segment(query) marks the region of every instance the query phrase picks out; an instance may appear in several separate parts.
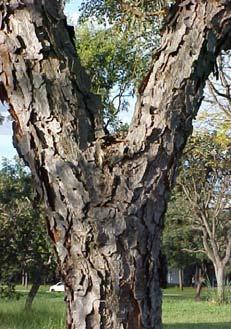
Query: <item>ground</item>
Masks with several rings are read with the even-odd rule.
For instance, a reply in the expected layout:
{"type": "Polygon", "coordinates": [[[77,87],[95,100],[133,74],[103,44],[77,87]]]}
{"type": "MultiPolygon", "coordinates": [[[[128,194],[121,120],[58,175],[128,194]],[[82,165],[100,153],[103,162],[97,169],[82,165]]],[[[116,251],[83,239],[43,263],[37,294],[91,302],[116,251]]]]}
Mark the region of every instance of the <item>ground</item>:
{"type": "MultiPolygon", "coordinates": [[[[194,292],[192,288],[187,288],[182,292],[175,288],[164,289],[163,315],[164,329],[231,329],[231,304],[221,306],[207,302],[205,297],[209,294],[205,289],[202,295],[203,301],[199,303],[194,302],[193,298],[194,292]]],[[[24,313],[23,309],[26,293],[22,292],[23,297],[18,301],[0,302],[0,329],[61,329],[65,328],[65,306],[63,300],[63,293],[47,293],[48,287],[43,286],[40,290],[35,302],[31,313],[24,313]]]]}

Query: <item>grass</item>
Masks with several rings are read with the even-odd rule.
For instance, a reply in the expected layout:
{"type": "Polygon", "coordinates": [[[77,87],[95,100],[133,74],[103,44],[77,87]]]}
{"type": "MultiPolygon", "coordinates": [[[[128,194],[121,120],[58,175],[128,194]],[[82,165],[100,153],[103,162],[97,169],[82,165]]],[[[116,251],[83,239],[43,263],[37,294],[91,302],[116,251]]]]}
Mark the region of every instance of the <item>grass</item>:
{"type": "Polygon", "coordinates": [[[26,293],[21,293],[22,296],[19,301],[1,301],[0,306],[0,329],[65,329],[65,305],[63,301],[63,293],[49,293],[45,291],[46,289],[42,288],[39,292],[34,302],[31,312],[24,312],[24,306],[26,293]]]}
{"type": "MultiPolygon", "coordinates": [[[[197,303],[193,301],[194,290],[190,288],[187,288],[182,292],[175,288],[170,288],[165,290],[164,289],[163,310],[163,315],[164,329],[231,329],[231,305],[224,305],[220,306],[215,304],[211,304],[205,301],[197,303]]],[[[47,287],[42,287],[39,292],[34,303],[32,311],[26,314],[23,309],[26,295],[26,292],[21,292],[22,298],[18,301],[0,301],[0,329],[65,329],[65,307],[62,293],[47,293],[47,287]]]]}
{"type": "MultiPolygon", "coordinates": [[[[187,288],[182,292],[176,289],[168,289],[164,291],[163,316],[164,329],[231,329],[231,305],[219,305],[210,303],[206,301],[196,302],[193,299],[194,294],[194,290],[190,288],[187,288]]],[[[206,290],[204,290],[204,298],[206,294],[206,290]]],[[[203,292],[202,295],[203,298],[203,292]]]]}

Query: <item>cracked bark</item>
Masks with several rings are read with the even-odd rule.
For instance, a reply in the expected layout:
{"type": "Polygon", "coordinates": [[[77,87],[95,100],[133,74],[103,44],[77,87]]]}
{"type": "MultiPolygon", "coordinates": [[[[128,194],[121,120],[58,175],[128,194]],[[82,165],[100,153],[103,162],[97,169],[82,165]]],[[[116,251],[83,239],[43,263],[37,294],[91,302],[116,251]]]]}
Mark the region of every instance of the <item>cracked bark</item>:
{"type": "Polygon", "coordinates": [[[89,81],[77,58],[61,6],[61,1],[49,0],[3,0],[0,5],[0,99],[8,103],[14,122],[14,143],[20,155],[30,167],[40,195],[46,203],[49,233],[53,241],[66,287],[67,325],[68,329],[111,328],[117,329],[130,328],[161,329],[161,293],[159,285],[159,266],[158,259],[163,221],[169,192],[174,182],[178,160],[188,137],[192,130],[192,121],[199,107],[205,82],[222,48],[230,49],[231,23],[230,1],[179,1],[169,14],[160,49],[155,58],[155,63],[141,86],[131,127],[124,140],[104,137],[101,123],[99,98],[89,93],[89,81]]]}

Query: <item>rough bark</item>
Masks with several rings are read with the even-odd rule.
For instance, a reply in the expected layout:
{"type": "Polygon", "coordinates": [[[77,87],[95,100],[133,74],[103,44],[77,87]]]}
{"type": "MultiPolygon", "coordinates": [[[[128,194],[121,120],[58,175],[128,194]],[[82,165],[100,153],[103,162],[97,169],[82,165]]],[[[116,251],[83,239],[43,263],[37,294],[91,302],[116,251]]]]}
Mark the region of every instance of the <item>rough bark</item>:
{"type": "Polygon", "coordinates": [[[67,328],[72,329],[98,328],[161,329],[161,293],[159,285],[158,259],[163,219],[170,189],[174,182],[178,159],[192,129],[192,120],[196,114],[202,99],[202,93],[206,79],[214,67],[216,57],[223,48],[230,48],[231,24],[230,1],[179,1],[169,14],[160,50],[155,56],[153,66],[142,84],[131,127],[125,139],[120,140],[111,136],[103,137],[97,98],[89,93],[89,82],[75,55],[72,38],[61,9],[61,1],[49,0],[6,0],[1,2],[0,21],[1,29],[0,36],[1,100],[8,102],[14,122],[14,143],[19,153],[29,165],[38,186],[38,191],[47,205],[49,234],[54,242],[66,288],[67,316],[67,328]]]}

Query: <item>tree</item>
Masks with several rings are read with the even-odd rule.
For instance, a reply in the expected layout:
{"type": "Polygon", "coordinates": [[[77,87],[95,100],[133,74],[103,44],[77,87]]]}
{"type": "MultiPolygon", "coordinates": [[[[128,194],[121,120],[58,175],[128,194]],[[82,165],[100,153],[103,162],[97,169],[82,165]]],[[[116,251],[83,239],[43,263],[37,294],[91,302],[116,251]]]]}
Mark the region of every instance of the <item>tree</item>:
{"type": "Polygon", "coordinates": [[[33,189],[30,175],[25,170],[21,163],[17,161],[15,164],[11,164],[9,161],[5,160],[0,171],[0,207],[1,211],[0,216],[0,249],[1,267],[0,274],[2,283],[13,284],[15,281],[14,277],[23,272],[29,274],[32,287],[27,298],[25,307],[30,310],[34,298],[40,286],[42,278],[47,275],[52,264],[50,260],[52,255],[50,246],[46,237],[46,230],[44,218],[44,212],[39,204],[35,205],[33,198],[33,189]]]}
{"type": "Polygon", "coordinates": [[[160,14],[160,1],[141,5],[141,3],[134,4],[127,2],[126,3],[97,1],[83,1],[81,9],[80,24],[76,31],[76,38],[77,52],[84,67],[90,75],[92,91],[100,95],[102,100],[103,110],[103,117],[105,124],[105,131],[126,130],[127,126],[123,126],[117,116],[120,111],[128,109],[129,104],[127,96],[134,95],[144,74],[147,70],[153,49],[159,45],[159,38],[160,20],[158,14],[160,14]],[[144,11],[149,10],[149,16],[143,19],[144,11]],[[139,11],[138,18],[132,11],[139,11]],[[156,13],[151,16],[151,10],[156,13]]]}
{"type": "Polygon", "coordinates": [[[169,202],[167,212],[166,212],[162,246],[164,252],[167,257],[167,261],[169,269],[179,269],[179,286],[182,291],[183,287],[183,271],[186,267],[197,264],[201,266],[201,257],[197,254],[192,254],[185,251],[186,248],[195,248],[195,246],[198,246],[198,242],[194,234],[192,234],[192,229],[190,225],[191,213],[191,209],[186,201],[184,196],[178,186],[176,186],[173,191],[171,198],[169,202]]]}
{"type": "Polygon", "coordinates": [[[80,58],[82,64],[87,70],[91,78],[92,83],[91,87],[93,91],[101,96],[103,108],[102,109],[102,115],[104,122],[105,131],[110,130],[117,130],[121,128],[121,124],[117,117],[118,112],[128,110],[128,105],[127,97],[133,95],[134,84],[137,79],[138,72],[134,74],[136,68],[141,66],[141,60],[134,49],[134,44],[128,42],[126,38],[121,34],[117,33],[111,28],[106,29],[89,27],[89,24],[84,24],[77,29],[76,34],[76,42],[77,52],[80,58]]]}
{"type": "Polygon", "coordinates": [[[99,99],[90,93],[89,81],[76,56],[72,37],[61,9],[61,1],[14,1],[1,4],[2,24],[0,52],[3,71],[1,75],[1,99],[8,102],[14,121],[14,143],[20,154],[30,166],[40,194],[46,203],[50,235],[54,243],[66,287],[67,328],[152,328],[161,329],[161,293],[159,285],[158,260],[163,219],[170,190],[174,182],[177,165],[186,141],[192,130],[192,119],[196,114],[201,102],[204,84],[215,63],[216,57],[222,48],[230,48],[230,2],[225,1],[222,5],[218,1],[179,2],[169,11],[160,49],[153,59],[153,65],[141,84],[133,120],[125,139],[117,139],[113,136],[104,136],[99,110],[99,99]]]}
{"type": "Polygon", "coordinates": [[[85,22],[90,19],[96,21],[100,24],[106,26],[109,24],[112,28],[114,33],[121,33],[125,35],[134,46],[134,50],[136,50],[139,58],[146,58],[152,56],[153,48],[156,48],[160,35],[161,22],[167,10],[168,6],[171,1],[167,0],[162,0],[150,1],[146,0],[142,1],[133,0],[125,1],[83,0],[81,5],[80,12],[81,12],[80,19],[81,22],[85,22]]]}
{"type": "Polygon", "coordinates": [[[206,135],[200,136],[195,137],[191,152],[186,153],[185,157],[183,158],[182,171],[179,177],[179,182],[186,200],[191,208],[192,215],[188,218],[193,235],[198,235],[200,240],[195,249],[187,249],[192,252],[199,252],[203,253],[210,259],[213,264],[217,281],[218,293],[218,298],[222,303],[224,299],[225,269],[230,261],[231,253],[231,231],[230,208],[230,152],[223,148],[216,140],[215,136],[206,135]]]}

